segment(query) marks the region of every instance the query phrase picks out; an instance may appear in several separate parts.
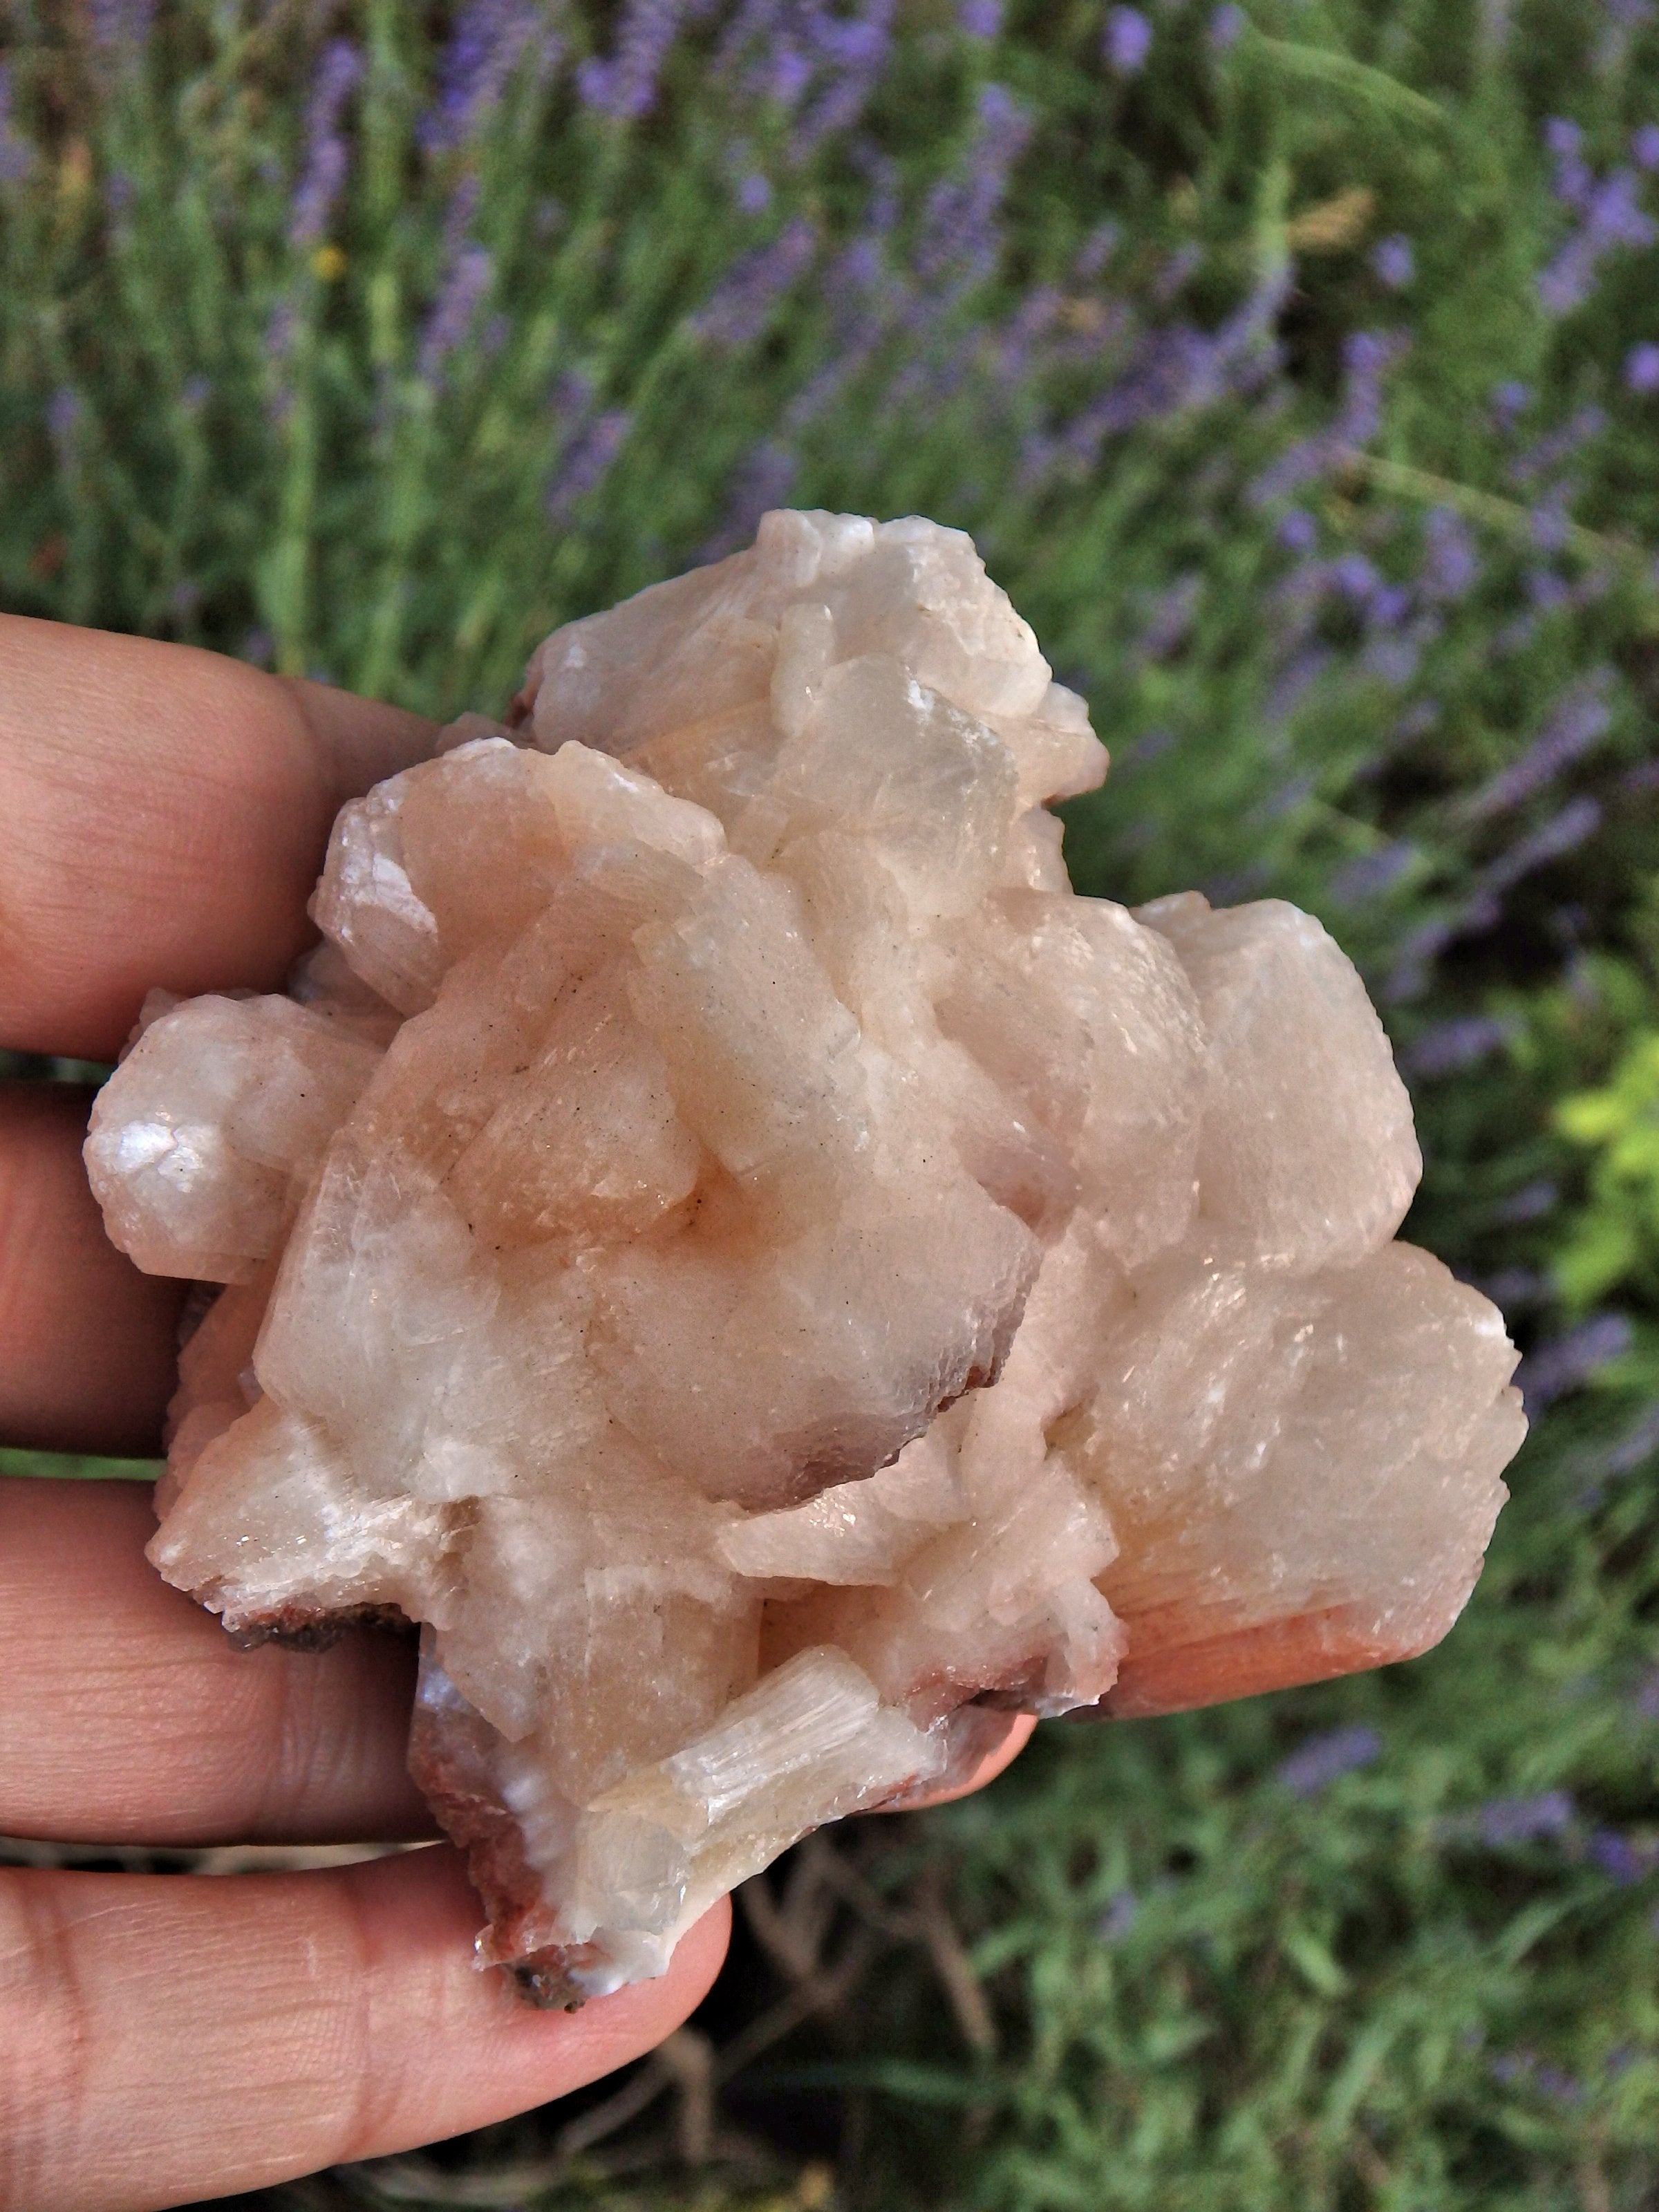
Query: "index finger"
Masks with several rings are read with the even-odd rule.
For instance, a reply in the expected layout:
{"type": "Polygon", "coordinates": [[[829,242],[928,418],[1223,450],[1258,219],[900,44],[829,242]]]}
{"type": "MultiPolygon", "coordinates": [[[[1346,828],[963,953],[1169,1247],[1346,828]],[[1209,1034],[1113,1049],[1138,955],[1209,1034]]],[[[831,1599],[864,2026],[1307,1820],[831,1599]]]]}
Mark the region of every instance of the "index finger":
{"type": "Polygon", "coordinates": [[[0,619],[0,1046],[91,1059],[113,1058],[152,985],[187,995],[236,985],[275,988],[310,935],[304,911],[337,811],[345,799],[431,751],[436,726],[422,717],[317,684],[276,677],[203,650],[12,616],[0,619]]]}

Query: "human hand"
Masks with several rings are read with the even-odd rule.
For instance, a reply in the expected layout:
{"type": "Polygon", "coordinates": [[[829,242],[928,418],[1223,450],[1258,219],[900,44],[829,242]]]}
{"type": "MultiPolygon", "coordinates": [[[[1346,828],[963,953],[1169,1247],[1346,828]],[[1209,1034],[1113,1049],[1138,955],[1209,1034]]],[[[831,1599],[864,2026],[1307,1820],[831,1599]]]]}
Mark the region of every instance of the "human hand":
{"type": "MultiPolygon", "coordinates": [[[[651,2049],[696,2008],[723,1959],[730,1915],[723,1901],[681,1942],[668,1974],[567,2014],[533,2013],[470,1959],[480,1910],[455,1852],[440,1846],[341,1869],[211,1879],[0,1869],[0,2212],[131,2212],[235,2193],[478,2127],[567,2093],[651,2049]]],[[[417,716],[182,647],[0,617],[0,1046],[98,1060],[114,1058],[148,989],[276,988],[311,934],[303,913],[339,805],[429,751],[436,731],[417,716]]],[[[236,1842],[406,1841],[434,1833],[403,1762],[415,1662],[407,1640],[356,1633],[322,1654],[234,1650],[215,1620],[149,1568],[149,1496],[137,1485],[0,1481],[0,1832],[48,1839],[179,1847],[236,1842]]],[[[173,1378],[180,1285],[142,1275],[107,1242],[81,1164],[88,1098],[64,1086],[0,1085],[0,1442],[91,1452],[152,1454],[173,1378]]],[[[1031,1725],[1018,1717],[968,1786],[976,1789],[1012,1759],[1031,1725]]]]}

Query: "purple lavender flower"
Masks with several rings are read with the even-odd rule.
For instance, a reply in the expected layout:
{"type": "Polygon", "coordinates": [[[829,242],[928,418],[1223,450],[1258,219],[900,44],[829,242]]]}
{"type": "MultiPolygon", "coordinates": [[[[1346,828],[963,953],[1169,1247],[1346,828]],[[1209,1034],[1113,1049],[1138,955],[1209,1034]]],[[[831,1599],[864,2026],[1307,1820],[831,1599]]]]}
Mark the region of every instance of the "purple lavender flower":
{"type": "Polygon", "coordinates": [[[155,0],[88,0],[88,20],[94,48],[101,53],[141,53],[149,41],[155,18],[155,0]]]}
{"type": "Polygon", "coordinates": [[[1409,873],[1420,857],[1420,848],[1411,840],[1398,840],[1347,862],[1332,874],[1328,887],[1330,896],[1343,905],[1354,906],[1383,895],[1409,873]]]}
{"type": "Polygon", "coordinates": [[[1407,1073],[1422,1078],[1431,1079],[1462,1071],[1481,1061],[1506,1044],[1516,1035],[1516,1026],[1512,1020],[1481,1016],[1455,1018],[1439,1024],[1420,1034],[1403,1057],[1407,1073]]]}
{"type": "Polygon", "coordinates": [[[1608,419],[1604,410],[1593,402],[1577,410],[1569,419],[1518,454],[1510,465],[1508,473],[1517,487],[1528,488],[1547,479],[1579,450],[1602,433],[1608,419]]]}
{"type": "Polygon", "coordinates": [[[1371,266],[1379,281],[1390,289],[1397,291],[1411,284],[1415,273],[1414,254],[1410,240],[1402,234],[1395,234],[1378,242],[1370,256],[1371,266]]]}
{"type": "Polygon", "coordinates": [[[1474,1279],[1474,1285],[1505,1314],[1542,1304],[1552,1295],[1549,1279],[1536,1270],[1520,1267],[1508,1267],[1486,1277],[1474,1279]]]}
{"type": "Polygon", "coordinates": [[[1554,1209],[1561,1194],[1556,1183],[1547,1178],[1537,1178],[1527,1183],[1493,1208],[1493,1219],[1506,1224],[1521,1224],[1543,1218],[1554,1209]]]}
{"type": "Polygon", "coordinates": [[[422,331],[417,354],[417,373],[428,386],[438,384],[445,362],[465,343],[493,280],[494,265],[492,254],[474,242],[459,246],[445,273],[436,297],[422,331]]]}
{"type": "Polygon", "coordinates": [[[470,336],[477,312],[491,287],[494,258],[468,236],[477,207],[480,186],[476,174],[464,174],[453,195],[445,218],[439,277],[433,301],[422,324],[416,352],[417,373],[424,383],[434,386],[440,380],[444,364],[470,336]]]}
{"type": "Polygon", "coordinates": [[[1625,383],[1632,392],[1646,396],[1659,391],[1659,343],[1644,341],[1632,347],[1626,355],[1624,369],[1625,383]]]}
{"type": "Polygon", "coordinates": [[[1210,19],[1209,41],[1212,50],[1218,52],[1226,52],[1235,45],[1248,26],[1249,19],[1243,7],[1233,3],[1233,0],[1226,0],[1226,3],[1215,9],[1210,19]]]}
{"type": "Polygon", "coordinates": [[[758,42],[764,41],[774,48],[783,43],[793,46],[795,26],[791,0],[741,0],[723,29],[714,55],[714,73],[730,86],[739,64],[758,42]]]}
{"type": "Polygon", "coordinates": [[[1279,520],[1276,532],[1279,543],[1288,550],[1298,553],[1307,553],[1317,544],[1319,534],[1318,524],[1313,515],[1300,508],[1293,507],[1287,510],[1279,520]]]}
{"type": "Polygon", "coordinates": [[[1571,235],[1538,279],[1539,297],[1547,313],[1560,317],[1579,306],[1590,295],[1599,263],[1613,246],[1645,246],[1659,237],[1659,226],[1637,203],[1638,179],[1633,171],[1621,167],[1592,187],[1583,199],[1582,226],[1571,235]]]}
{"type": "Polygon", "coordinates": [[[1362,330],[1351,332],[1344,341],[1343,356],[1346,379],[1338,435],[1348,445],[1363,445],[1375,436],[1381,421],[1382,378],[1389,367],[1407,350],[1408,343],[1401,333],[1362,330]]]}
{"type": "Polygon", "coordinates": [[[577,88],[586,105],[617,120],[639,119],[655,106],[662,66],[686,18],[696,20],[707,11],[706,0],[626,0],[611,58],[586,59],[577,70],[577,88]]]}
{"type": "Polygon", "coordinates": [[[1268,728],[1277,728],[1288,722],[1300,703],[1332,665],[1334,656],[1330,647],[1316,642],[1293,656],[1281,670],[1261,704],[1261,719],[1268,728]]]}
{"type": "Polygon", "coordinates": [[[71,387],[61,385],[53,392],[46,408],[46,427],[61,469],[68,470],[76,458],[78,430],[85,410],[80,395],[71,387]]]}
{"type": "Polygon", "coordinates": [[[787,110],[793,109],[799,102],[812,81],[814,63],[811,54],[791,39],[779,40],[763,55],[757,76],[763,94],[787,110]]]}
{"type": "Polygon", "coordinates": [[[1547,122],[1544,131],[1545,144],[1553,158],[1553,189],[1556,198],[1569,206],[1582,209],[1587,204],[1594,187],[1594,174],[1583,155],[1583,132],[1577,125],[1559,117],[1547,122]]]}
{"type": "Polygon", "coordinates": [[[1150,603],[1138,642],[1139,653],[1147,660],[1160,660],[1176,650],[1188,635],[1202,589],[1202,580],[1197,574],[1188,574],[1150,603]]]}
{"type": "Polygon", "coordinates": [[[1328,472],[1346,449],[1365,445],[1375,437],[1381,424],[1382,380],[1389,368],[1406,351],[1408,342],[1401,333],[1362,330],[1349,333],[1344,343],[1345,386],[1342,404],[1336,420],[1328,428],[1292,446],[1249,484],[1248,495],[1255,505],[1264,506],[1328,472]]]}
{"type": "Polygon", "coordinates": [[[1427,988],[1431,967],[1458,934],[1458,922],[1455,915],[1433,917],[1409,932],[1397,950],[1395,963],[1383,985],[1382,997],[1390,1005],[1407,1004],[1421,997],[1427,988]]]}
{"type": "MultiPolygon", "coordinates": [[[[1609,1451],[1606,1463],[1608,1473],[1621,1476],[1637,1469],[1659,1449],[1659,1404],[1650,1407],[1644,1415],[1609,1451]]],[[[1654,1680],[1659,1686],[1659,1669],[1655,1670],[1654,1680]]]]}
{"type": "Polygon", "coordinates": [[[1474,537],[1461,518],[1451,509],[1441,507],[1431,510],[1424,523],[1425,559],[1419,583],[1424,597],[1431,602],[1449,603],[1465,597],[1479,576],[1479,561],[1474,537]]]}
{"type": "Polygon", "coordinates": [[[699,563],[721,559],[753,542],[762,515],[787,503],[798,467],[794,455],[777,441],[767,440],[750,451],[735,473],[732,492],[719,530],[697,553],[699,563]]]}
{"type": "Polygon", "coordinates": [[[1480,1840],[1491,1849],[1558,1838],[1571,1827],[1577,1816],[1573,1800],[1566,1791],[1558,1789],[1528,1797],[1491,1800],[1480,1808],[1476,1820],[1480,1840]]]}
{"type": "Polygon", "coordinates": [[[1121,776],[1126,770],[1145,765],[1170,750],[1178,741],[1175,732],[1167,728],[1158,728],[1146,732],[1126,747],[1113,753],[1115,771],[1121,776]]]}
{"type": "Polygon", "coordinates": [[[1075,276],[1079,283],[1087,283],[1101,274],[1121,243],[1121,232],[1118,224],[1108,219],[1096,226],[1090,233],[1079,250],[1073,266],[1075,276]]]}
{"type": "Polygon", "coordinates": [[[1573,850],[1595,834],[1601,825],[1602,810],[1597,800],[1582,795],[1568,802],[1553,817],[1484,869],[1479,880],[1481,890],[1493,893],[1506,890],[1529,872],[1573,850]]]}
{"type": "Polygon", "coordinates": [[[275,641],[270,632],[256,627],[246,633],[240,647],[240,657],[257,666],[269,668],[274,662],[276,652],[275,641]]]}
{"type": "Polygon", "coordinates": [[[1638,167],[1650,172],[1659,168],[1659,125],[1650,123],[1639,127],[1633,134],[1631,143],[1632,156],[1638,167]]]}
{"type": "Polygon", "coordinates": [[[1274,1778],[1294,1796],[1304,1798],[1313,1796],[1342,1777],[1374,1763],[1382,1752],[1382,1739],[1374,1728],[1362,1725],[1343,1728],[1313,1737],[1277,1766],[1274,1778]]]}
{"type": "Polygon", "coordinates": [[[1565,2069],[1546,2062],[1540,2062],[1534,2052],[1524,2048],[1516,2052],[1492,2059],[1488,2069],[1492,2078],[1505,2086],[1527,2084],[1557,2102],[1570,2106],[1582,2104],[1585,2094],[1582,2084],[1565,2069]]]}
{"type": "Polygon", "coordinates": [[[346,40],[335,40],[324,49],[314,79],[307,112],[306,163],[291,205],[289,232],[289,244],[297,249],[313,244],[324,235],[348,171],[350,152],[339,127],[345,106],[361,77],[363,67],[358,50],[346,40]]]}
{"type": "Polygon", "coordinates": [[[1532,397],[1531,389],[1519,380],[1501,380],[1492,392],[1492,408],[1498,427],[1506,434],[1512,431],[1517,419],[1529,404],[1532,397]]]}
{"type": "Polygon", "coordinates": [[[1583,2101],[1584,2093],[1582,2084],[1565,2069],[1548,2063],[1541,2063],[1536,2069],[1533,2077],[1538,2090],[1555,2101],[1570,2106],[1577,2106],[1583,2101]]]}
{"type": "Polygon", "coordinates": [[[13,92],[9,64],[0,58],[0,183],[16,182],[29,173],[34,158],[31,146],[15,135],[13,125],[13,92]]]}
{"type": "Polygon", "coordinates": [[[1264,823],[1289,817],[1298,812],[1317,789],[1317,779],[1311,774],[1305,773],[1289,779],[1270,793],[1252,811],[1252,820],[1264,823]]]}
{"type": "Polygon", "coordinates": [[[1342,555],[1331,563],[1328,573],[1331,587],[1340,596],[1346,599],[1352,604],[1362,606],[1371,601],[1379,590],[1381,580],[1373,563],[1362,553],[1352,551],[1342,555]]]}
{"type": "Polygon", "coordinates": [[[1546,1342],[1523,1359],[1516,1376],[1529,1415],[1534,1414],[1556,1399],[1577,1388],[1629,1350],[1633,1336],[1631,1322],[1622,1315],[1606,1311],[1594,1316],[1562,1336],[1546,1342]]]}
{"type": "Polygon", "coordinates": [[[1599,1828],[1593,1831],[1587,1843],[1587,1854],[1592,1863],[1620,1887],[1633,1886],[1653,1870],[1656,1855],[1652,1846],[1639,1846],[1615,1830],[1599,1828]]]}
{"type": "Polygon", "coordinates": [[[564,523],[603,481],[626,439],[631,422],[631,414],[617,409],[600,413],[579,423],[567,445],[560,465],[548,488],[544,501],[549,517],[556,525],[564,523]]]}
{"type": "MultiPolygon", "coordinates": [[[[1493,863],[1476,878],[1475,887],[1459,906],[1437,915],[1409,932],[1397,949],[1395,965],[1383,987],[1382,996],[1390,1004],[1407,1003],[1421,996],[1427,986],[1431,964],[1457,939],[1481,933],[1494,927],[1503,915],[1502,891],[1543,857],[1542,849],[1555,834],[1553,824],[1547,824],[1544,830],[1493,863]]],[[[1573,842],[1581,833],[1575,827],[1573,842]]]]}
{"type": "Polygon", "coordinates": [[[1161,305],[1168,304],[1176,299],[1204,264],[1204,248],[1196,241],[1188,241],[1169,257],[1155,276],[1152,289],[1152,296],[1161,305]]]}
{"type": "Polygon", "coordinates": [[[1541,734],[1519,759],[1486,781],[1464,803],[1465,819],[1480,822],[1516,806],[1538,793],[1595,745],[1612,726],[1612,713],[1604,696],[1611,679],[1607,670],[1599,670],[1564,695],[1541,734]]]}
{"type": "Polygon", "coordinates": [[[809,117],[796,125],[792,149],[797,159],[811,148],[799,138],[803,129],[810,130],[810,144],[853,118],[867,92],[870,72],[884,60],[893,0],[867,0],[851,18],[832,15],[821,0],[742,0],[723,30],[714,57],[715,73],[724,81],[790,111],[796,109],[816,81],[823,83],[825,92],[809,117]]]}
{"type": "Polygon", "coordinates": [[[1082,471],[1094,466],[1104,441],[1148,423],[1216,404],[1227,396],[1255,390],[1278,362],[1273,329],[1289,283],[1286,273],[1270,276],[1212,333],[1183,324],[1146,331],[1134,343],[1116,380],[1068,423],[1063,437],[1046,455],[1038,444],[1027,447],[1027,481],[1034,481],[1056,455],[1082,471]]]}
{"type": "Polygon", "coordinates": [[[797,158],[803,158],[826,138],[848,130],[863,111],[888,62],[896,0],[862,0],[859,11],[848,19],[832,16],[814,7],[809,14],[813,55],[823,78],[823,88],[800,116],[794,135],[797,158]]]}
{"type": "Polygon", "coordinates": [[[1012,395],[1026,389],[1034,371],[1054,352],[1050,342],[1066,297],[1059,287],[1049,284],[1036,285],[1019,301],[1012,316],[994,333],[987,332],[986,357],[994,364],[996,378],[1005,392],[1012,395]]]}
{"type": "Polygon", "coordinates": [[[533,50],[543,75],[556,68],[562,47],[543,10],[524,0],[473,0],[459,12],[440,61],[434,105],[416,123],[416,139],[429,153],[448,150],[473,138],[498,105],[522,58],[533,50]]]}
{"type": "Polygon", "coordinates": [[[212,390],[210,380],[204,374],[198,373],[186,377],[180,391],[180,404],[187,412],[198,412],[207,403],[212,390]]]}
{"type": "Polygon", "coordinates": [[[799,216],[774,240],[738,258],[708,301],[690,319],[692,331],[707,343],[726,350],[750,343],[765,329],[779,301],[802,276],[817,252],[817,239],[811,222],[799,216]]]}
{"type": "Polygon", "coordinates": [[[297,329],[297,314],[292,300],[284,295],[276,301],[267,321],[264,338],[264,351],[271,360],[279,362],[285,359],[292,349],[297,329]]]}
{"type": "Polygon", "coordinates": [[[832,318],[833,340],[828,357],[790,402],[783,416],[783,428],[795,438],[823,416],[836,397],[871,362],[890,326],[896,285],[887,270],[881,244],[890,219],[880,205],[868,216],[866,234],[853,239],[829,265],[821,286],[832,318]]]}
{"type": "Polygon", "coordinates": [[[1109,1946],[1120,1942],[1130,1932],[1139,1914],[1139,1902],[1133,1891],[1122,1888],[1115,1893],[1097,1922],[1096,1933],[1099,1941],[1109,1946]]]}
{"type": "Polygon", "coordinates": [[[1412,605],[1413,593],[1408,585],[1378,583],[1371,589],[1367,611],[1368,625],[1374,630],[1395,630],[1403,623],[1412,605]]]}
{"type": "Polygon", "coordinates": [[[911,264],[923,288],[938,288],[948,276],[953,291],[963,290],[991,274],[1002,249],[995,222],[1011,172],[1030,136],[1030,119],[1002,84],[992,82],[981,88],[975,138],[961,173],[941,180],[929,194],[911,264]]]}
{"type": "Polygon", "coordinates": [[[735,195],[739,210],[747,216],[759,216],[770,206],[773,196],[771,185],[763,175],[755,172],[750,172],[741,177],[735,195]]]}
{"type": "Polygon", "coordinates": [[[1533,507],[1530,518],[1532,543],[1542,553],[1559,553],[1569,542],[1571,526],[1568,507],[1570,487],[1559,483],[1533,507]]]}
{"type": "Polygon", "coordinates": [[[1000,33],[1004,11],[1002,0],[958,0],[957,20],[960,28],[969,37],[986,41],[994,40],[1000,33]]]}
{"type": "Polygon", "coordinates": [[[1133,7],[1116,6],[1109,11],[1103,42],[1103,53],[1110,69],[1121,77],[1137,76],[1145,66],[1152,41],[1152,28],[1146,17],[1133,7]]]}
{"type": "Polygon", "coordinates": [[[1380,635],[1369,639],[1358,660],[1361,672],[1398,690],[1408,686],[1416,675],[1421,662],[1421,646],[1413,637],[1380,635]]]}
{"type": "Polygon", "coordinates": [[[557,376],[550,397],[550,412],[563,431],[567,442],[592,416],[596,396],[591,379],[580,369],[566,368],[557,376]]]}
{"type": "Polygon", "coordinates": [[[1206,879],[1197,887],[1212,906],[1220,907],[1240,903],[1261,896],[1269,879],[1269,872],[1265,863],[1260,860],[1252,860],[1238,869],[1224,872],[1206,879]]]}

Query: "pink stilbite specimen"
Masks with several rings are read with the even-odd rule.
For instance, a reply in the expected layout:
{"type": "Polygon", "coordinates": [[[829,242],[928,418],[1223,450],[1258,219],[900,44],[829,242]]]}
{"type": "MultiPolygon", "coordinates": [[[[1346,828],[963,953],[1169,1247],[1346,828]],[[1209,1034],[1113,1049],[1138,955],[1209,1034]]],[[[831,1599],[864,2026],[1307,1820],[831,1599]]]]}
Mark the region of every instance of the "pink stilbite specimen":
{"type": "Polygon", "coordinates": [[[1420,1172],[1407,1099],[1358,976],[1318,923],[1278,901],[1218,912],[1188,893],[1135,913],[1072,894],[1048,800],[1096,786],[1106,756],[966,538],[923,521],[773,513],[752,549],[558,631],[537,651],[508,728],[467,718],[441,750],[341,812],[313,909],[324,939],[281,997],[155,998],[95,1112],[86,1157],[112,1235],[143,1267],[227,1285],[185,1346],[152,1559],[246,1638],[396,1614],[426,1625],[410,1759],[442,1822],[466,1846],[490,1917],[478,1950],[550,2002],[659,1973],[691,1921],[814,1825],[960,1773],[983,1744],[987,1709],[1150,1714],[1415,1654],[1445,1633],[1474,1582],[1523,1425],[1499,1315],[1428,1255],[1392,1241],[1420,1172]]]}

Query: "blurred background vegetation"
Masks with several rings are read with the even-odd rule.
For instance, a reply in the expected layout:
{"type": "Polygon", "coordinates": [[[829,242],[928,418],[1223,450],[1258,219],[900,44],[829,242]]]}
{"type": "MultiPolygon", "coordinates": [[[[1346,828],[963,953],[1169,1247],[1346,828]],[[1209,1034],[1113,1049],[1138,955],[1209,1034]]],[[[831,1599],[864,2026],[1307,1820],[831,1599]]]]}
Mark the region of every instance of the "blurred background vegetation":
{"type": "Polygon", "coordinates": [[[1198,882],[1217,900],[1284,894],[1320,915],[1364,969],[1413,1091],[1428,1168],[1407,1231],[1504,1305],[1534,1422],[1476,1600],[1440,1651],[1377,1676],[1153,1723],[1052,1728],[991,1792],[928,1817],[848,1823],[750,1887],[728,1972],[692,2027],[618,2082],[486,2136],[273,2193],[264,2206],[1061,2208],[1632,2208],[1659,2203],[1659,11],[1650,0],[629,0],[0,2],[0,597],[11,610],[186,640],[447,714],[501,708],[531,645],[553,624],[744,541],[769,505],[925,513],[971,531],[1115,755],[1106,789],[1069,809],[1067,849],[1080,887],[1129,902],[1198,882]]]}

